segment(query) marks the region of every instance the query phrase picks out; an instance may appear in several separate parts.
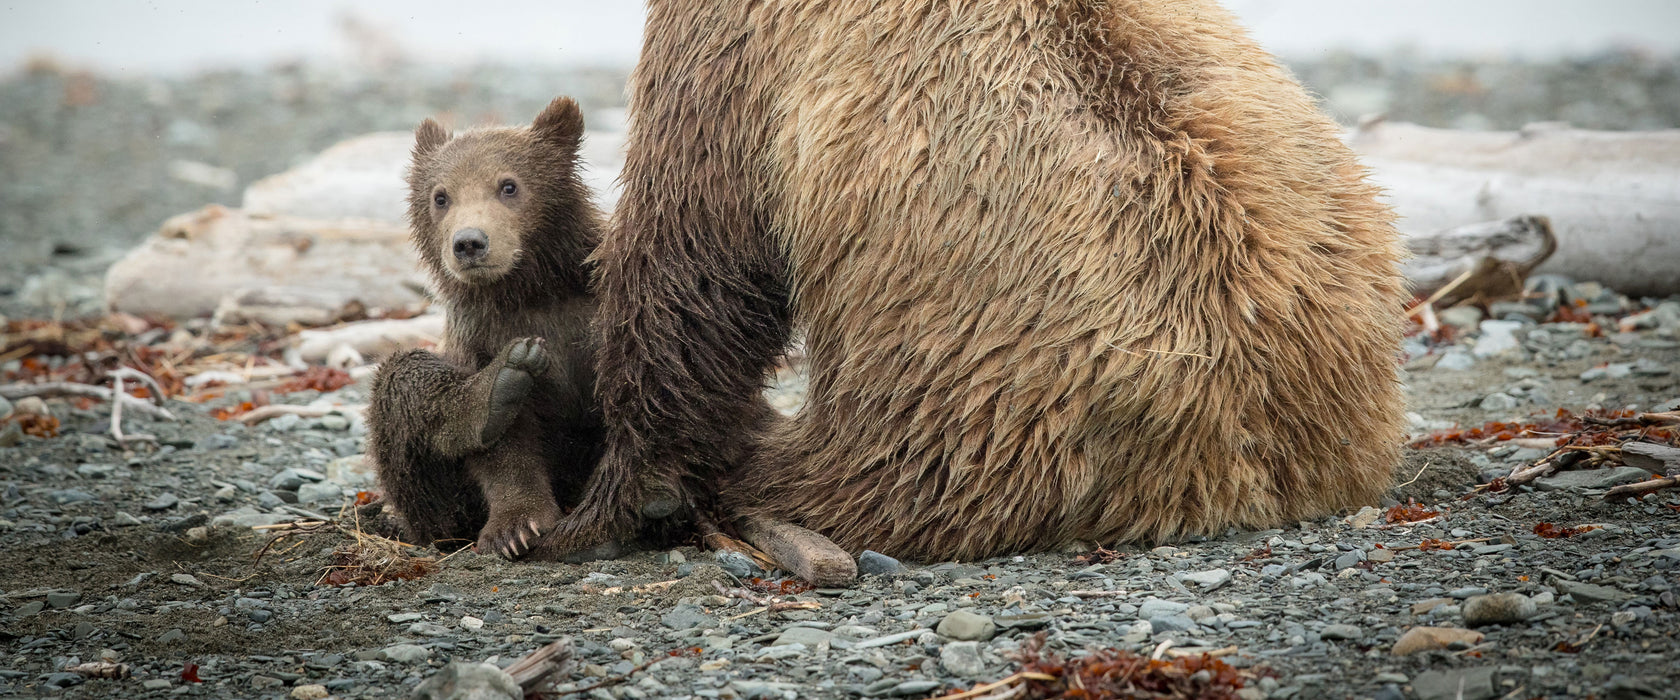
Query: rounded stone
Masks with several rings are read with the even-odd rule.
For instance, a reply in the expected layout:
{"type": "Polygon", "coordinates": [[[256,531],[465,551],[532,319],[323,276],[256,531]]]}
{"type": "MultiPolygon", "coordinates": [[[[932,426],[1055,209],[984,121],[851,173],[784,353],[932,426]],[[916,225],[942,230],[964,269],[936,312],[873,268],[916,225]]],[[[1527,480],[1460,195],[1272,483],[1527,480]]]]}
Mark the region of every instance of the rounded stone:
{"type": "Polygon", "coordinates": [[[1487,625],[1523,622],[1537,613],[1537,604],[1529,597],[1520,593],[1509,592],[1496,594],[1472,596],[1462,605],[1461,612],[1467,625],[1473,627],[1487,625]]]}

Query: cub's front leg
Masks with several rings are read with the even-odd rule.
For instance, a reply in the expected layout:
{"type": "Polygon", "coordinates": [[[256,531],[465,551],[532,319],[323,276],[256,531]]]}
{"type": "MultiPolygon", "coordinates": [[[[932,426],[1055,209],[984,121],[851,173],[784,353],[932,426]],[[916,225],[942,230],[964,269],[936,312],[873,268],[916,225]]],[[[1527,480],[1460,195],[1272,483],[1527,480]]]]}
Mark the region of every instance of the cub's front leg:
{"type": "Polygon", "coordinates": [[[494,445],[525,408],[525,402],[539,378],[548,371],[549,357],[542,338],[521,338],[506,345],[494,360],[460,384],[451,394],[448,407],[440,414],[433,443],[440,454],[463,457],[494,445]]]}

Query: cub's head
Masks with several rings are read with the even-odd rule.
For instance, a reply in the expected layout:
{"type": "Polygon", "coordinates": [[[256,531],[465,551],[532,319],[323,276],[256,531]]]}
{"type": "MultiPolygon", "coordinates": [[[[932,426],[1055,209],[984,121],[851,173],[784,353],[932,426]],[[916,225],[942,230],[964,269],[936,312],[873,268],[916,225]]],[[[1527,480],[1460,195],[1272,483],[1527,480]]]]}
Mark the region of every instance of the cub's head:
{"type": "Polygon", "coordinates": [[[583,133],[583,116],[574,100],[563,96],[552,101],[529,127],[484,128],[453,135],[431,118],[419,125],[408,180],[410,189],[409,216],[413,241],[444,295],[493,287],[511,287],[513,291],[563,290],[582,291],[588,282],[583,260],[598,241],[600,220],[577,173],[577,153],[583,133]]]}

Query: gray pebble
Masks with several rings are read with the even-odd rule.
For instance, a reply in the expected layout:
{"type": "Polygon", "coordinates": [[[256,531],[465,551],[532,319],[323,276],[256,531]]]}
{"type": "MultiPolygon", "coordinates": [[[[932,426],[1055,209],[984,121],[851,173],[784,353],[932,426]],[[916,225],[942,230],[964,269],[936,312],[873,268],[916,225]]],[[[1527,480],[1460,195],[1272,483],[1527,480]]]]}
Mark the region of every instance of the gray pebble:
{"type": "Polygon", "coordinates": [[[144,508],[148,510],[157,511],[165,510],[173,508],[180,503],[179,498],[172,493],[166,492],[144,504],[144,508]]]}
{"type": "Polygon", "coordinates": [[[445,666],[415,688],[411,696],[412,700],[522,700],[525,694],[516,681],[506,673],[493,665],[484,663],[454,662],[445,666]]]}
{"type": "Polygon", "coordinates": [[[985,675],[987,668],[978,648],[978,641],[958,641],[944,645],[940,651],[940,667],[951,675],[966,678],[979,678],[985,675]]]}
{"type": "Polygon", "coordinates": [[[760,570],[753,560],[742,553],[726,550],[722,550],[715,553],[715,557],[719,567],[732,576],[743,579],[750,577],[760,570]]]}
{"type": "Polygon", "coordinates": [[[55,609],[63,609],[71,607],[81,600],[82,595],[79,591],[71,590],[53,591],[46,594],[45,598],[48,605],[55,609]]]}
{"type": "Polygon", "coordinates": [[[1324,639],[1335,640],[1358,640],[1364,637],[1364,631],[1358,626],[1349,624],[1333,624],[1325,627],[1320,633],[1320,637],[1324,639]]]}
{"type": "Polygon", "coordinates": [[[379,653],[381,658],[393,662],[409,664],[422,662],[431,656],[431,651],[421,646],[410,644],[398,644],[381,649],[379,653]]]}
{"type": "Polygon", "coordinates": [[[995,624],[990,617],[966,610],[958,610],[945,617],[935,629],[940,636],[963,641],[985,641],[991,639],[995,632],[995,624]]]}
{"type": "Polygon", "coordinates": [[[857,559],[858,571],[860,575],[889,575],[904,572],[904,567],[897,559],[866,549],[857,559]]]}

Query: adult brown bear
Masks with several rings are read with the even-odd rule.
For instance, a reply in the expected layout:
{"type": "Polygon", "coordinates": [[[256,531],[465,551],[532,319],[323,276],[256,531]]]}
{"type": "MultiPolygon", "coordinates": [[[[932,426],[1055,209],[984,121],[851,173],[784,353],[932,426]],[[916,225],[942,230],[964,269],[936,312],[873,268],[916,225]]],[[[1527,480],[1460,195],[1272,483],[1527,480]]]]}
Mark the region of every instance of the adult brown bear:
{"type": "Polygon", "coordinates": [[[632,123],[622,202],[597,254],[602,344],[597,366],[608,448],[582,503],[541,546],[552,557],[630,531],[650,490],[678,486],[693,504],[782,519],[819,531],[853,552],[866,547],[913,559],[965,559],[1056,547],[1072,540],[1154,541],[1286,522],[1376,500],[1388,482],[1401,437],[1402,403],[1395,368],[1403,290],[1391,217],[1334,127],[1293,79],[1213,0],[1013,0],[1000,2],[649,0],[645,47],[632,81],[632,123]],[[765,374],[797,323],[806,329],[811,372],[807,406],[795,418],[774,421],[759,397],[765,374]]]}

